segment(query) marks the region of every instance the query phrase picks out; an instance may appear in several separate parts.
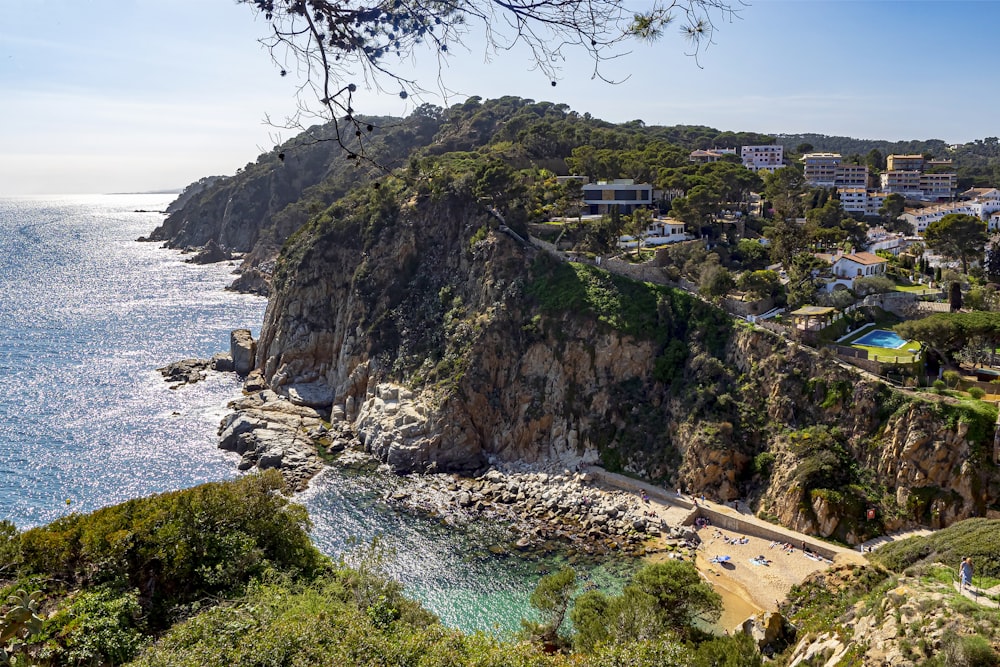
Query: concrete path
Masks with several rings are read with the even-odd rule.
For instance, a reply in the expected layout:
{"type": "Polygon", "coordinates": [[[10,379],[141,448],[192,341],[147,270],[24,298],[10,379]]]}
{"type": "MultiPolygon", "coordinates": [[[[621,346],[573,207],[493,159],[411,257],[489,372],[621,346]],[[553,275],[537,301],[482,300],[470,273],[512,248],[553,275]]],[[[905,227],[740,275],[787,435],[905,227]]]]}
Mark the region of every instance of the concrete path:
{"type": "Polygon", "coordinates": [[[715,525],[747,535],[793,544],[797,550],[804,544],[812,551],[831,559],[838,557],[860,563],[868,562],[857,551],[809,536],[757,518],[745,505],[740,504],[739,509],[688,495],[681,495],[654,485],[622,475],[609,472],[598,466],[592,466],[586,471],[592,474],[595,480],[610,487],[647,494],[653,512],[671,526],[692,525],[697,517],[702,516],[708,519],[715,525]]]}
{"type": "Polygon", "coordinates": [[[996,608],[1000,607],[1000,604],[984,595],[983,592],[975,588],[971,588],[960,589],[958,582],[953,582],[953,588],[965,597],[975,602],[981,606],[991,608],[996,608]]]}
{"type": "Polygon", "coordinates": [[[924,536],[932,534],[934,531],[922,528],[918,529],[906,530],[876,537],[863,543],[859,546],[863,547],[865,551],[872,551],[886,544],[916,536],[924,536]]]}

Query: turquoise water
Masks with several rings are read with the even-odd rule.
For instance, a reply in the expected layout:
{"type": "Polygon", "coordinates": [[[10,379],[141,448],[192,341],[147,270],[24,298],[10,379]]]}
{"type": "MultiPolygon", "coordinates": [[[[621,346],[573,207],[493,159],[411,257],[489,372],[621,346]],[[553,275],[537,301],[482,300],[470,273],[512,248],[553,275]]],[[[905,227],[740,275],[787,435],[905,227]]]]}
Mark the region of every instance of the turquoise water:
{"type": "Polygon", "coordinates": [[[853,344],[875,347],[879,347],[891,349],[898,349],[905,345],[907,341],[891,331],[883,330],[874,330],[854,341],[853,344]]]}
{"type": "MultiPolygon", "coordinates": [[[[231,328],[251,328],[257,335],[265,306],[264,299],[225,292],[233,267],[227,264],[200,266],[185,264],[181,254],[133,239],[149,233],[163,217],[134,210],[162,210],[173,197],[159,195],[0,198],[0,429],[0,516],[23,528],[49,522],[72,511],[85,512],[134,497],[235,477],[237,457],[217,449],[215,431],[229,401],[241,391],[234,376],[213,375],[206,381],[171,391],[154,368],[185,357],[206,357],[227,347],[231,328]]],[[[489,547],[509,544],[511,537],[504,526],[489,525],[457,530],[428,519],[396,513],[379,499],[398,480],[387,475],[346,473],[331,468],[298,498],[307,506],[315,524],[313,536],[318,546],[333,557],[359,558],[376,536],[384,547],[384,569],[449,624],[468,630],[510,632],[528,612],[527,598],[539,576],[564,564],[565,559],[494,556],[489,547]]],[[[574,563],[586,578],[613,591],[630,564],[574,563]]]]}

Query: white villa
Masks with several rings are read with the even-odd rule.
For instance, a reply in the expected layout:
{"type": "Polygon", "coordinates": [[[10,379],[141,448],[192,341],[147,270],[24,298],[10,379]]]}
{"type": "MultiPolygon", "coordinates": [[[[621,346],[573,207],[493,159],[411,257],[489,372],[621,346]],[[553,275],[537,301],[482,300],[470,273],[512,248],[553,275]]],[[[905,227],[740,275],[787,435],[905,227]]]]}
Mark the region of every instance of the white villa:
{"type": "Polygon", "coordinates": [[[853,288],[856,280],[860,278],[876,276],[885,274],[888,262],[883,258],[879,257],[873,253],[865,251],[846,254],[839,252],[835,255],[816,254],[816,256],[831,262],[832,278],[827,280],[825,287],[826,291],[832,291],[838,288],[853,288]]]}
{"type": "MultiPolygon", "coordinates": [[[[644,232],[642,236],[642,246],[660,246],[687,240],[691,238],[685,231],[685,224],[681,221],[669,218],[654,220],[644,232]]],[[[638,240],[632,236],[620,236],[618,245],[622,248],[635,248],[638,244],[638,240]]]]}

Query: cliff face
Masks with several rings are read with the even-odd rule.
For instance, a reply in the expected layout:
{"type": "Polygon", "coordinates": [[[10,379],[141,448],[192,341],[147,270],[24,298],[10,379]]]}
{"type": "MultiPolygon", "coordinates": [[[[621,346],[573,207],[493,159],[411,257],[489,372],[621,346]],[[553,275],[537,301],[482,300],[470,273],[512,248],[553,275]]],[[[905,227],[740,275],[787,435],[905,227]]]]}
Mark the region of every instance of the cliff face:
{"type": "MultiPolygon", "coordinates": [[[[313,215],[322,210],[353,187],[402,164],[412,151],[431,142],[441,122],[437,115],[421,108],[407,119],[378,117],[369,119],[372,133],[365,137],[365,160],[348,159],[348,150],[336,141],[332,125],[317,126],[264,154],[231,177],[209,177],[190,185],[169,209],[167,219],[147,237],[152,241],[164,241],[169,247],[180,248],[202,247],[212,241],[225,250],[246,253],[241,269],[242,276],[232,286],[240,291],[267,292],[275,258],[284,242],[313,215]]],[[[347,144],[357,150],[352,138],[347,144]]]]}
{"type": "Polygon", "coordinates": [[[683,292],[613,277],[589,266],[564,264],[495,230],[495,221],[469,193],[419,194],[392,182],[340,201],[297,234],[284,249],[255,362],[270,387],[298,402],[330,410],[333,421],[348,423],[366,447],[401,472],[439,469],[473,472],[492,460],[574,463],[583,458],[725,500],[749,496],[761,513],[803,531],[855,541],[882,530],[918,523],[942,525],[984,512],[997,498],[996,470],[983,454],[996,413],[906,397],[816,353],[762,331],[735,324],[718,311],[683,292]],[[879,510],[874,522],[863,518],[868,507],[879,510]]]}

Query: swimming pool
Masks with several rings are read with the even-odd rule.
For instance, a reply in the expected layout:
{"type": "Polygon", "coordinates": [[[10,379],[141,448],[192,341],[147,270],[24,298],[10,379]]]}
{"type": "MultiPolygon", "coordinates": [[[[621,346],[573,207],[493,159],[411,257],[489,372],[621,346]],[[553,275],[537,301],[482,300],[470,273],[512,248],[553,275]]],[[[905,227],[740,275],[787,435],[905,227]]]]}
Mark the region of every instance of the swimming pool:
{"type": "Polygon", "coordinates": [[[882,330],[873,330],[855,341],[851,344],[892,349],[898,349],[904,346],[908,342],[892,331],[882,330]]]}

